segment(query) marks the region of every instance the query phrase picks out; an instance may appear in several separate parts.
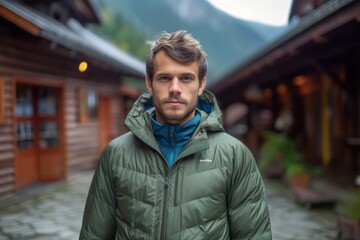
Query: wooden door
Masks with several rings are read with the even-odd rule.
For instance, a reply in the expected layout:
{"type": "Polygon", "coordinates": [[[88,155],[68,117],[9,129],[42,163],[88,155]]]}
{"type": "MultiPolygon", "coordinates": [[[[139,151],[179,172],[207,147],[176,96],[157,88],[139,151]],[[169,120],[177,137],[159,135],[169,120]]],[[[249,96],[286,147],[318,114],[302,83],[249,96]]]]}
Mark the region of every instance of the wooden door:
{"type": "Polygon", "coordinates": [[[62,151],[62,134],[61,110],[62,108],[60,98],[61,100],[61,92],[59,88],[39,87],[35,90],[36,95],[37,109],[36,107],[38,139],[37,145],[38,149],[38,161],[39,181],[58,180],[64,177],[64,169],[65,167],[63,163],[64,155],[62,151]]]}
{"type": "Polygon", "coordinates": [[[39,181],[57,180],[64,177],[64,154],[62,151],[62,139],[61,134],[63,131],[61,123],[60,88],[54,88],[17,84],[16,109],[16,117],[15,117],[17,132],[17,146],[15,166],[16,180],[16,187],[20,188],[39,181]]]}
{"type": "Polygon", "coordinates": [[[99,147],[99,151],[101,152],[112,138],[113,137],[111,132],[112,130],[112,120],[111,101],[111,97],[107,96],[100,96],[99,99],[98,115],[99,119],[99,140],[100,138],[99,147]]]}
{"type": "Polygon", "coordinates": [[[23,85],[21,86],[17,86],[16,95],[16,118],[15,118],[17,130],[17,148],[15,165],[16,171],[15,170],[16,178],[16,188],[20,188],[35,182],[38,181],[37,160],[37,150],[36,143],[38,138],[35,124],[36,120],[35,111],[35,97],[34,92],[32,87],[23,85]]]}

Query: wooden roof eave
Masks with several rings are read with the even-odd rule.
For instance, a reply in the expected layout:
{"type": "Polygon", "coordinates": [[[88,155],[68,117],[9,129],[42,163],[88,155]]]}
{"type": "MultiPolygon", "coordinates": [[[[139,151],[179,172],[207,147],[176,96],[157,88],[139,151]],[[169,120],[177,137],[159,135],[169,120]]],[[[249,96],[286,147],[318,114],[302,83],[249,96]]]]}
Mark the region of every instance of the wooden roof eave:
{"type": "Polygon", "coordinates": [[[73,51],[82,53],[82,54],[107,63],[116,72],[122,75],[126,75],[141,78],[145,77],[145,67],[144,63],[136,59],[107,42],[84,28],[78,24],[75,30],[58,22],[54,19],[45,16],[15,2],[11,2],[6,0],[0,0],[0,16],[17,25],[21,28],[35,36],[41,37],[73,51]],[[112,51],[108,51],[110,47],[112,51]]]}
{"type": "Polygon", "coordinates": [[[71,1],[71,3],[75,4],[76,8],[78,8],[83,14],[87,19],[89,23],[93,23],[100,24],[102,20],[101,17],[100,11],[97,4],[94,0],[73,0],[75,1],[71,1]]]}
{"type": "Polygon", "coordinates": [[[32,22],[23,17],[19,16],[13,12],[9,9],[2,5],[0,5],[0,15],[9,21],[15,24],[26,31],[32,34],[32,35],[39,36],[41,31],[41,28],[32,22]]]}
{"type": "Polygon", "coordinates": [[[296,55],[299,48],[310,42],[317,42],[324,35],[328,32],[333,30],[341,26],[354,19],[359,19],[359,11],[354,11],[354,7],[349,7],[350,4],[354,4],[358,10],[360,8],[359,3],[355,0],[337,0],[329,2],[304,18],[296,26],[292,27],[277,39],[250,57],[231,72],[210,86],[210,90],[214,92],[218,96],[229,95],[229,92],[242,82],[246,86],[246,80],[257,73],[262,72],[267,67],[272,66],[276,66],[280,59],[288,58],[292,58],[296,55]],[[336,19],[336,21],[326,21],[330,15],[336,13],[339,9],[343,9],[347,7],[336,19]]]}

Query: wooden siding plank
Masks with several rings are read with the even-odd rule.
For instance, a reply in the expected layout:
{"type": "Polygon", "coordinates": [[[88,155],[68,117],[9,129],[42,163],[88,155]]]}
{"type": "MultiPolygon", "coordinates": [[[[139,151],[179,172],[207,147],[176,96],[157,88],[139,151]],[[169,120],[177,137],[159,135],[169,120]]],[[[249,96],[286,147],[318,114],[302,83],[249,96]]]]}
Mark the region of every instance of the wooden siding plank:
{"type": "Polygon", "coordinates": [[[70,168],[74,168],[80,165],[89,165],[96,166],[97,162],[97,158],[95,157],[89,158],[89,156],[85,156],[81,157],[78,157],[71,160],[73,161],[69,162],[69,166],[70,168]]]}
{"type": "MultiPolygon", "coordinates": [[[[78,104],[77,93],[79,86],[85,86],[81,85],[82,81],[74,81],[70,84],[65,87],[65,103],[64,110],[66,111],[65,118],[65,137],[67,141],[66,145],[67,151],[68,167],[71,169],[79,165],[86,165],[93,164],[97,160],[98,156],[98,146],[99,142],[98,135],[98,121],[91,121],[84,123],[80,123],[78,117],[78,104]]],[[[87,89],[91,89],[88,86],[87,89]]]]}
{"type": "Polygon", "coordinates": [[[14,169],[13,166],[7,166],[9,167],[4,167],[0,169],[0,178],[3,178],[1,177],[8,174],[12,174],[14,173],[14,169]]]}
{"type": "Polygon", "coordinates": [[[14,185],[12,184],[14,181],[14,176],[12,175],[8,175],[6,176],[2,176],[4,177],[0,178],[0,185],[6,185],[10,186],[8,185],[14,185]]]}
{"type": "Polygon", "coordinates": [[[0,158],[2,154],[2,152],[10,151],[13,151],[14,149],[14,145],[11,143],[2,143],[4,144],[0,144],[0,158]]]}
{"type": "Polygon", "coordinates": [[[6,153],[1,153],[0,156],[0,162],[4,161],[5,160],[9,160],[9,161],[13,159],[14,159],[14,153],[12,152],[4,152],[6,153]]]}
{"type": "Polygon", "coordinates": [[[14,178],[15,174],[14,169],[15,141],[15,131],[13,118],[14,116],[14,85],[11,77],[5,75],[1,75],[0,78],[3,84],[3,90],[1,94],[4,100],[2,125],[0,123],[0,201],[7,198],[13,197],[15,193],[14,178]]]}
{"type": "Polygon", "coordinates": [[[9,134],[13,134],[13,126],[9,124],[4,125],[6,124],[2,125],[0,125],[0,134],[2,135],[9,134]]]}
{"type": "Polygon", "coordinates": [[[14,136],[9,134],[10,135],[1,135],[0,138],[0,144],[2,143],[6,143],[13,142],[14,140],[14,136]]]}

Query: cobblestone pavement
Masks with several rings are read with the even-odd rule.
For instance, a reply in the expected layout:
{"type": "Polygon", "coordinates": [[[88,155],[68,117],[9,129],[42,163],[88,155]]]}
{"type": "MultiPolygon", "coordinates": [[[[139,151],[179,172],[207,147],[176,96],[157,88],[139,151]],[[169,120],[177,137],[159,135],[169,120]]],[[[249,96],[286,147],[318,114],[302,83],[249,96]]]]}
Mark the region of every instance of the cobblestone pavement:
{"type": "MultiPolygon", "coordinates": [[[[93,172],[91,171],[78,174],[65,183],[60,183],[34,194],[14,200],[13,204],[0,208],[0,240],[74,240],[78,239],[84,205],[93,172]]],[[[336,239],[337,228],[336,221],[336,217],[331,211],[324,209],[315,209],[309,210],[295,204],[289,191],[285,188],[283,183],[266,180],[266,185],[269,202],[269,206],[274,240],[319,240],[336,239]]]]}
{"type": "Polygon", "coordinates": [[[337,239],[338,228],[337,223],[336,214],[332,211],[330,209],[320,208],[307,209],[296,204],[292,194],[284,183],[267,180],[265,182],[269,204],[270,217],[271,221],[274,240],[333,240],[337,239]]]}
{"type": "Polygon", "coordinates": [[[9,206],[0,210],[0,239],[8,240],[73,240],[78,239],[86,197],[90,184],[93,173],[92,171],[82,173],[72,177],[67,182],[56,184],[52,187],[32,194],[31,197],[22,197],[9,206]]]}

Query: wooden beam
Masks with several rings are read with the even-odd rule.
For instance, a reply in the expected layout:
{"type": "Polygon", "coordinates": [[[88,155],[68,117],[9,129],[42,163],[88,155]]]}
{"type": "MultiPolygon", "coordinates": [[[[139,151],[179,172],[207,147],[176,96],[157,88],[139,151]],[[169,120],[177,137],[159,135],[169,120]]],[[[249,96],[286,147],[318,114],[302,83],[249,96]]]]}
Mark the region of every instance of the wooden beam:
{"type": "Polygon", "coordinates": [[[331,80],[339,87],[342,89],[345,89],[345,85],[344,84],[339,78],[337,75],[333,74],[324,66],[318,61],[314,59],[311,59],[311,62],[314,67],[322,74],[325,75],[331,80]]]}
{"type": "Polygon", "coordinates": [[[41,28],[30,21],[16,14],[7,8],[2,5],[0,5],[0,15],[9,21],[15,24],[26,31],[32,34],[32,35],[39,36],[40,32],[41,32],[41,28]]]}

